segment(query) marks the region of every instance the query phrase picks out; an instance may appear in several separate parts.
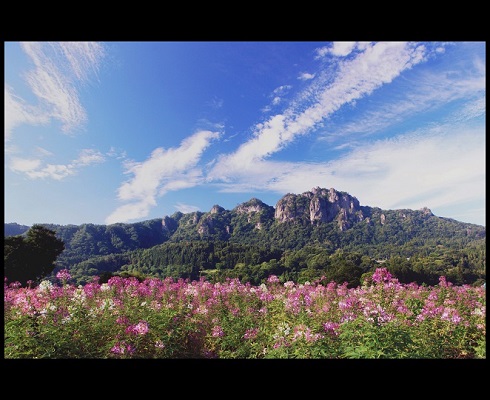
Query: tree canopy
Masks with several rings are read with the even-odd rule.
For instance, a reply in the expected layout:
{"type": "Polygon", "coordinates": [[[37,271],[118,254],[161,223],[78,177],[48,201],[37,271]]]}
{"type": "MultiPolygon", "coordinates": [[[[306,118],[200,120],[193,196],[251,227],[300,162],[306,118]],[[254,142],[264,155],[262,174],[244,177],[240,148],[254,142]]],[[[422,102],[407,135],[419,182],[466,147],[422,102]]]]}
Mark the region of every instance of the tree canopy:
{"type": "Polygon", "coordinates": [[[63,241],[57,238],[54,231],[37,224],[32,226],[27,232],[25,236],[20,235],[7,237],[4,237],[4,276],[9,283],[18,281],[22,286],[26,286],[29,281],[36,282],[50,274],[54,270],[57,257],[62,253],[65,247],[63,241]]]}

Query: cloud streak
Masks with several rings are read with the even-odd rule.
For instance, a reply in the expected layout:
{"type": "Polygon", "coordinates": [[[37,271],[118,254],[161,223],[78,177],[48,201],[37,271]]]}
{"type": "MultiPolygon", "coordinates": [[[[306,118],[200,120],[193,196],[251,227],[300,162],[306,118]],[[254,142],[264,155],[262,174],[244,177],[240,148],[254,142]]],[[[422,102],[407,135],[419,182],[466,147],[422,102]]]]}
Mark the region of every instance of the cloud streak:
{"type": "MultiPolygon", "coordinates": [[[[321,80],[315,83],[316,101],[305,108],[302,104],[292,106],[283,113],[273,116],[267,121],[256,126],[253,138],[241,145],[235,153],[222,156],[209,175],[210,179],[224,180],[231,174],[241,175],[249,168],[253,168],[255,163],[264,159],[281,150],[299,136],[309,132],[343,106],[372,93],[376,89],[396,78],[403,71],[424,60],[425,54],[425,46],[418,46],[408,43],[390,43],[367,44],[355,59],[340,62],[337,74],[333,80],[321,80]]],[[[346,46],[341,45],[341,50],[336,50],[335,54],[343,55],[347,52],[347,48],[352,49],[353,45],[346,46]]],[[[300,97],[310,98],[311,90],[307,89],[308,96],[300,95],[300,97]]]]}
{"type": "Polygon", "coordinates": [[[58,43],[44,42],[25,42],[20,45],[35,67],[25,74],[24,78],[31,91],[38,99],[38,105],[29,105],[10,88],[6,86],[5,91],[6,114],[5,129],[5,137],[7,141],[11,139],[14,128],[24,123],[33,124],[46,124],[52,119],[60,121],[62,125],[62,131],[67,134],[82,126],[88,120],[85,110],[81,104],[77,88],[81,84],[86,83],[91,75],[96,72],[105,53],[102,45],[98,43],[80,42],[62,42],[58,43]]]}
{"type": "MultiPolygon", "coordinates": [[[[9,167],[12,171],[25,174],[29,179],[51,179],[60,181],[70,176],[77,174],[80,168],[94,164],[105,162],[105,158],[103,154],[96,150],[90,149],[83,149],[80,153],[78,158],[74,160],[70,163],[65,165],[61,164],[44,164],[41,159],[30,159],[18,157],[12,157],[9,167]]],[[[38,153],[49,156],[53,154],[43,149],[38,149],[38,153]]]]}
{"type": "Polygon", "coordinates": [[[359,135],[367,135],[380,132],[385,129],[415,116],[419,118],[428,111],[436,109],[461,100],[467,101],[462,110],[458,107],[451,117],[454,122],[475,118],[485,114],[485,74],[476,70],[474,74],[456,81],[445,74],[425,73],[411,83],[406,83],[402,91],[392,96],[393,100],[390,104],[383,103],[376,108],[360,113],[356,121],[342,125],[336,124],[335,128],[327,129],[328,133],[319,136],[317,140],[324,140],[331,141],[337,138],[354,134],[359,135]]]}
{"type": "Polygon", "coordinates": [[[21,98],[15,94],[13,89],[9,86],[5,85],[4,97],[5,117],[4,125],[5,127],[5,133],[4,138],[5,144],[11,140],[13,131],[16,127],[23,124],[38,125],[43,125],[49,123],[49,116],[45,113],[44,113],[36,107],[29,105],[21,98]]]}
{"type": "Polygon", "coordinates": [[[128,203],[119,207],[105,219],[107,224],[132,220],[146,217],[152,207],[157,205],[156,199],[169,191],[187,188],[195,186],[202,182],[203,178],[201,170],[196,167],[205,149],[210,145],[211,141],[220,137],[219,132],[200,131],[180,142],[180,147],[167,149],[161,148],[156,148],[145,162],[135,162],[127,164],[126,174],[132,175],[131,179],[123,183],[118,190],[118,199],[128,203]]]}

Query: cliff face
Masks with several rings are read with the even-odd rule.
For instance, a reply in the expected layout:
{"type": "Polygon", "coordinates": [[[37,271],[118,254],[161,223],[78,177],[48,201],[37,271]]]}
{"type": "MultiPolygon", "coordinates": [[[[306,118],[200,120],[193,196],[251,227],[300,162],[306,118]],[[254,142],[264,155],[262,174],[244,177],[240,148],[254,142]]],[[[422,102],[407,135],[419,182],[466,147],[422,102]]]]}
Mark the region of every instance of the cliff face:
{"type": "Polygon", "coordinates": [[[297,221],[297,222],[314,224],[327,223],[336,220],[340,230],[348,229],[353,223],[362,221],[364,218],[363,212],[357,199],[347,193],[337,191],[333,188],[327,189],[316,187],[310,191],[299,194],[287,194],[277,202],[275,209],[275,219],[279,222],[297,221]]]}

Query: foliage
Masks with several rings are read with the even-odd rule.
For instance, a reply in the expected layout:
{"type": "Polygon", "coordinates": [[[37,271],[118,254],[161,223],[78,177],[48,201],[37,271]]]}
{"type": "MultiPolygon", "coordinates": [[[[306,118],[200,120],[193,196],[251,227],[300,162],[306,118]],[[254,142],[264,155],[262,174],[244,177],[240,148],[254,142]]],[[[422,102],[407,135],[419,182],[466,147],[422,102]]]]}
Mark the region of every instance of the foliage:
{"type": "Polygon", "coordinates": [[[33,225],[27,232],[26,236],[10,236],[4,238],[4,276],[11,282],[19,281],[24,287],[29,281],[35,282],[48,275],[54,270],[56,258],[61,254],[64,249],[64,243],[55,236],[55,232],[40,225],[33,225]]]}

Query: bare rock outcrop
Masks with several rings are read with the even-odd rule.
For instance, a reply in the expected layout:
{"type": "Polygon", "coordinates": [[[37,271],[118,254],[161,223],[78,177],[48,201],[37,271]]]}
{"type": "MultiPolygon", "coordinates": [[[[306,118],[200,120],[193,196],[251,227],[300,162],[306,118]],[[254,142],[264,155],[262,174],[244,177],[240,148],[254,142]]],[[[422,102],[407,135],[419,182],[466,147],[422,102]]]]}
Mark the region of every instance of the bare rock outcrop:
{"type": "Polygon", "coordinates": [[[277,202],[275,210],[275,219],[280,222],[286,222],[290,221],[302,223],[318,224],[331,222],[336,220],[340,230],[344,230],[352,226],[353,223],[363,220],[364,217],[358,199],[346,193],[338,191],[332,188],[326,189],[317,187],[309,191],[298,195],[294,194],[287,194],[277,202]]]}

